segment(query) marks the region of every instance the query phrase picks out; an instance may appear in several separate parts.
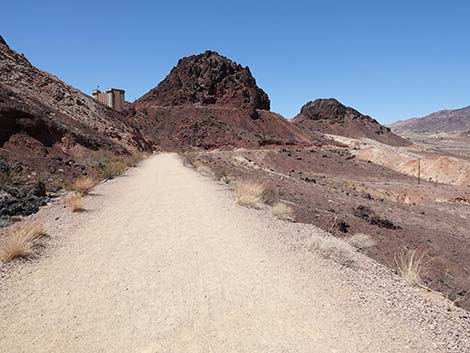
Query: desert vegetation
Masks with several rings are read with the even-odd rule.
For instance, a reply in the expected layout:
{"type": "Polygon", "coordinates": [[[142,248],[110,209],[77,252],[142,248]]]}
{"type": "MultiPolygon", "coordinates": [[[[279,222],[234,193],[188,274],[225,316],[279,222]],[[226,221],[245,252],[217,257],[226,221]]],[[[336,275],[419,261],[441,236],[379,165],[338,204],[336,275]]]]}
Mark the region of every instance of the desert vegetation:
{"type": "Polygon", "coordinates": [[[310,250],[318,254],[327,259],[329,259],[342,265],[348,267],[354,265],[355,260],[355,256],[353,248],[348,243],[329,234],[325,233],[324,235],[316,236],[311,238],[310,250]]]}
{"type": "Polygon", "coordinates": [[[88,159],[88,163],[97,170],[100,176],[104,179],[112,179],[122,174],[129,168],[137,166],[139,162],[148,156],[144,153],[139,152],[131,155],[125,156],[120,156],[116,155],[109,151],[101,150],[91,153],[88,159]]]}
{"type": "Polygon", "coordinates": [[[262,199],[265,204],[272,206],[279,202],[280,196],[280,192],[276,189],[272,187],[268,186],[265,185],[263,190],[262,199]]]}
{"type": "Polygon", "coordinates": [[[10,261],[16,258],[30,256],[32,253],[37,240],[46,234],[45,228],[43,224],[38,222],[29,222],[24,224],[19,224],[12,227],[0,244],[0,260],[4,262],[10,261]]]}
{"type": "Polygon", "coordinates": [[[87,195],[90,191],[96,184],[97,183],[95,179],[96,178],[94,178],[90,176],[83,176],[76,178],[73,183],[72,186],[73,191],[82,195],[87,195]]]}
{"type": "Polygon", "coordinates": [[[180,157],[184,166],[194,168],[196,167],[197,159],[197,153],[193,152],[186,152],[184,153],[180,153],[180,157]]]}
{"type": "Polygon", "coordinates": [[[277,203],[273,205],[272,211],[273,215],[282,220],[294,222],[295,220],[295,214],[294,209],[290,206],[284,203],[280,202],[277,203]]]}
{"type": "Polygon", "coordinates": [[[12,163],[12,165],[8,167],[10,168],[5,168],[5,167],[0,169],[0,186],[3,185],[8,185],[17,184],[25,182],[25,177],[23,172],[22,171],[20,166],[16,163],[12,163]]]}
{"type": "Polygon", "coordinates": [[[236,199],[238,204],[242,206],[253,208],[260,208],[263,202],[263,195],[265,188],[261,183],[253,181],[249,181],[245,180],[246,181],[241,181],[237,184],[236,189],[236,199]]]}
{"type": "Polygon", "coordinates": [[[67,201],[67,205],[73,213],[74,212],[81,212],[85,210],[84,206],[84,202],[83,198],[81,194],[77,192],[73,192],[72,194],[68,196],[67,201]]]}
{"type": "Polygon", "coordinates": [[[416,249],[413,250],[403,249],[395,254],[394,261],[395,259],[395,265],[398,273],[405,281],[411,285],[419,287],[426,288],[421,277],[421,275],[429,261],[426,260],[426,252],[420,252],[416,249]]]}
{"type": "Polygon", "coordinates": [[[102,165],[100,169],[101,175],[104,179],[112,179],[124,173],[127,168],[127,166],[125,162],[121,160],[111,160],[106,163],[107,164],[102,165]]]}

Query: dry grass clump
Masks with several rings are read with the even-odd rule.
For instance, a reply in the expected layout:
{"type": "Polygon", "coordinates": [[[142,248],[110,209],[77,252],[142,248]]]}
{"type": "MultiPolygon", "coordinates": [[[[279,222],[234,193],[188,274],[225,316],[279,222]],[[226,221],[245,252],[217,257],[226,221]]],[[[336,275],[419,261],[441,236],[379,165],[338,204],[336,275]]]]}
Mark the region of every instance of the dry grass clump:
{"type": "Polygon", "coordinates": [[[327,259],[329,259],[349,268],[354,264],[356,255],[352,247],[347,243],[333,236],[329,235],[321,235],[319,236],[312,237],[311,241],[310,250],[315,252],[327,259]]]}
{"type": "Polygon", "coordinates": [[[124,173],[128,166],[126,162],[122,160],[117,159],[115,160],[111,160],[104,164],[100,165],[100,170],[101,174],[104,179],[112,179],[124,173]]]}
{"type": "Polygon", "coordinates": [[[43,224],[38,222],[30,222],[25,224],[14,226],[0,245],[0,260],[6,262],[7,262],[19,257],[26,257],[31,255],[35,244],[38,239],[46,234],[46,232],[43,224]]]}
{"type": "Polygon", "coordinates": [[[148,156],[146,153],[140,152],[138,152],[131,155],[131,156],[125,159],[126,164],[130,167],[135,167],[143,160],[149,157],[148,156]]]}
{"type": "Polygon", "coordinates": [[[10,170],[0,171],[0,185],[9,185],[20,184],[25,182],[26,178],[18,168],[14,168],[16,169],[10,170]]]}
{"type": "Polygon", "coordinates": [[[428,262],[429,261],[425,261],[426,255],[423,251],[420,255],[417,249],[413,250],[405,250],[405,249],[394,255],[395,265],[398,273],[405,281],[414,286],[426,288],[423,283],[421,276],[422,271],[424,270],[428,262]]]}
{"type": "Polygon", "coordinates": [[[81,194],[82,195],[87,195],[90,191],[96,184],[96,180],[93,177],[89,176],[82,176],[77,178],[76,178],[72,184],[72,189],[76,192],[81,194]]]}
{"type": "Polygon", "coordinates": [[[294,222],[295,220],[295,214],[294,209],[290,206],[284,203],[277,203],[273,206],[272,211],[273,215],[282,220],[294,222]]]}
{"type": "Polygon", "coordinates": [[[71,210],[73,212],[80,212],[84,211],[84,202],[83,198],[81,194],[77,192],[73,192],[68,198],[67,201],[67,205],[71,210]]]}
{"type": "Polygon", "coordinates": [[[111,151],[99,150],[101,151],[96,151],[90,154],[89,161],[90,159],[91,164],[99,170],[101,175],[105,179],[112,179],[124,173],[128,168],[137,166],[139,162],[148,156],[144,153],[139,152],[129,156],[115,156],[111,151]]]}
{"type": "Polygon", "coordinates": [[[377,244],[375,240],[370,236],[366,234],[362,233],[358,233],[346,239],[347,242],[354,247],[359,250],[364,250],[373,247],[377,244]]]}
{"type": "Polygon", "coordinates": [[[242,206],[254,208],[260,208],[263,200],[263,193],[265,189],[262,184],[254,181],[242,181],[237,184],[236,191],[236,195],[237,203],[242,206]]]}

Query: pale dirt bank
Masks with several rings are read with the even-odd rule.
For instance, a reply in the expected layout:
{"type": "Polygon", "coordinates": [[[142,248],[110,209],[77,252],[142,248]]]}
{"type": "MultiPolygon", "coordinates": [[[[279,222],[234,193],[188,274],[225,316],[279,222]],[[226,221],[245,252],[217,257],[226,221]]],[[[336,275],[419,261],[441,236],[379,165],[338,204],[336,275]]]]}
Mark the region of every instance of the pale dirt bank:
{"type": "Polygon", "coordinates": [[[308,251],[310,240],[322,232],[312,226],[282,222],[272,218],[267,210],[255,211],[238,206],[227,189],[183,166],[176,155],[162,154],[150,158],[124,176],[99,186],[87,200],[88,213],[72,214],[58,203],[44,210],[36,217],[46,219],[51,239],[41,259],[17,265],[2,275],[0,293],[0,352],[26,352],[267,352],[470,352],[469,332],[470,325],[467,313],[434,294],[408,287],[389,270],[357,253],[353,267],[345,267],[308,251]]]}

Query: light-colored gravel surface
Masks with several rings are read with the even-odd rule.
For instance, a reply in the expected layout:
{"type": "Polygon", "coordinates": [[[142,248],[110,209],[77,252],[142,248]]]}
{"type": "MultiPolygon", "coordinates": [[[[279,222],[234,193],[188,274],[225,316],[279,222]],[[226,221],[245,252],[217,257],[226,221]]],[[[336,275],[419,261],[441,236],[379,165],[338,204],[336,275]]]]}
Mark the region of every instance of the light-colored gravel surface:
{"type": "Polygon", "coordinates": [[[59,202],[42,210],[36,217],[46,220],[51,238],[41,257],[36,260],[3,268],[0,292],[0,352],[24,352],[172,352],[468,352],[470,326],[467,312],[454,307],[438,295],[408,287],[390,271],[360,254],[351,254],[353,263],[347,267],[321,257],[309,249],[322,232],[311,226],[285,222],[274,219],[268,210],[255,211],[237,206],[230,191],[181,164],[176,155],[162,154],[150,158],[124,176],[101,185],[87,199],[88,213],[72,214],[59,202]]]}

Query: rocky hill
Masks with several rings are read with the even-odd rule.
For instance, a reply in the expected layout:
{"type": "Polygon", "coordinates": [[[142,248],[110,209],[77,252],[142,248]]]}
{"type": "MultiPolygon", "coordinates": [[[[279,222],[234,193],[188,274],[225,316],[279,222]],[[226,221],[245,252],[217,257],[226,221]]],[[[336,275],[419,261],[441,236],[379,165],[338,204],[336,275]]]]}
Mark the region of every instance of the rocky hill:
{"type": "Polygon", "coordinates": [[[317,99],[306,104],[302,107],[300,113],[291,121],[295,126],[311,132],[318,132],[355,138],[370,138],[389,145],[399,146],[410,145],[408,141],[392,133],[390,129],[382,125],[370,116],[364,115],[352,108],[344,105],[335,99],[317,99]]]}
{"type": "Polygon", "coordinates": [[[56,77],[33,66],[24,55],[16,53],[2,40],[0,44],[0,118],[2,122],[0,129],[0,146],[4,155],[7,150],[9,155],[22,160],[25,156],[36,157],[35,153],[40,151],[34,151],[30,154],[25,153],[24,149],[33,146],[53,154],[54,150],[63,153],[71,153],[72,147],[79,146],[94,150],[104,148],[117,153],[125,153],[129,151],[149,149],[149,143],[143,139],[139,132],[125,121],[124,116],[109,108],[99,103],[89,96],[68,85],[56,77]]]}
{"type": "Polygon", "coordinates": [[[406,120],[398,121],[388,126],[394,131],[399,132],[418,132],[416,133],[425,132],[433,133],[444,132],[457,132],[468,133],[470,130],[470,106],[464,108],[453,110],[442,110],[420,118],[413,118],[406,120]]]}
{"type": "Polygon", "coordinates": [[[188,57],[179,60],[178,64],[172,69],[170,73],[158,86],[151,90],[136,102],[136,107],[149,102],[154,105],[167,106],[174,106],[187,104],[216,105],[239,108],[249,108],[270,110],[270,101],[267,94],[256,85],[256,81],[252,75],[248,67],[244,67],[212,51],[207,51],[202,54],[188,57]]]}
{"type": "MultiPolygon", "coordinates": [[[[25,194],[24,190],[19,191],[6,185],[21,174],[31,181],[41,180],[48,183],[71,178],[76,175],[89,171],[88,165],[84,161],[93,152],[105,150],[113,154],[128,154],[138,150],[150,150],[153,146],[143,138],[137,129],[127,123],[124,116],[99,103],[89,96],[66,84],[56,77],[33,66],[24,55],[17,53],[9,47],[4,39],[0,38],[0,198],[3,206],[14,202],[16,196],[25,194]]],[[[26,184],[23,179],[17,186],[26,184]]],[[[4,209],[0,206],[0,218],[4,209]]],[[[39,189],[44,190],[43,184],[39,189]]]]}
{"type": "Polygon", "coordinates": [[[148,138],[156,141],[164,149],[182,149],[196,147],[204,148],[237,147],[256,147],[266,145],[293,144],[311,144],[312,138],[279,115],[269,111],[270,103],[268,96],[257,84],[248,67],[244,67],[213,51],[206,52],[181,59],[162,82],[132,104],[127,113],[131,122],[146,134],[148,138]]]}

